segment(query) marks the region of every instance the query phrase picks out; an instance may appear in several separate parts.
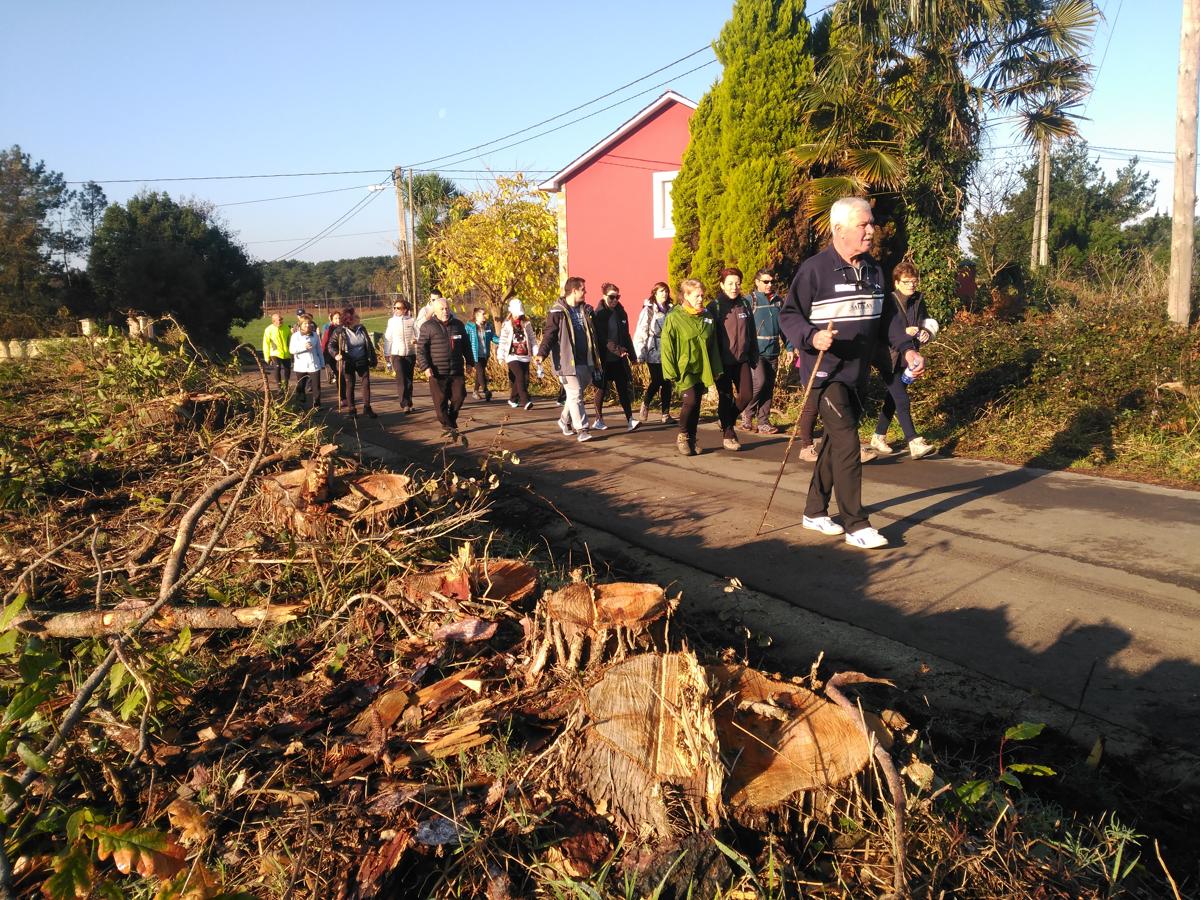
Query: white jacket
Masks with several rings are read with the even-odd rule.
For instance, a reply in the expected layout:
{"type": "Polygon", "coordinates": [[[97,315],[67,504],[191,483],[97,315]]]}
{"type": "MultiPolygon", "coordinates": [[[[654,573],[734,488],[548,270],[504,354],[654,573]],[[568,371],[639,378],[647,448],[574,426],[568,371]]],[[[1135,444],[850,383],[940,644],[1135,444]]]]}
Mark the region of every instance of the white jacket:
{"type": "Polygon", "coordinates": [[[324,355],[321,349],[321,336],[315,332],[306,335],[298,331],[290,335],[289,344],[289,351],[292,355],[293,363],[293,372],[298,374],[313,373],[321,370],[325,365],[324,355]]]}
{"type": "Polygon", "coordinates": [[[533,327],[527,317],[523,320],[524,333],[529,349],[529,353],[522,355],[514,355],[510,353],[514,336],[514,327],[511,315],[504,320],[500,331],[497,358],[501,364],[506,364],[510,361],[530,362],[533,354],[539,346],[535,340],[533,327]]]}
{"type": "Polygon", "coordinates": [[[394,315],[388,320],[383,339],[383,356],[416,356],[417,327],[413,315],[403,316],[394,315]]]}
{"type": "Polygon", "coordinates": [[[640,312],[632,340],[636,356],[638,362],[661,363],[661,351],[660,340],[664,322],[671,307],[663,312],[652,299],[646,299],[640,312]]]}

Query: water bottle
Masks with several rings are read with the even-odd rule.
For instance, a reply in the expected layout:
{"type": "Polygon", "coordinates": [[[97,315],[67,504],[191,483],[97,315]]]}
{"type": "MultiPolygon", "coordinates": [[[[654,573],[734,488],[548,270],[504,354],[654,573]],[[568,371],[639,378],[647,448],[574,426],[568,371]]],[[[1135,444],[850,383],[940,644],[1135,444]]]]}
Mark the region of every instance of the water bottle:
{"type": "Polygon", "coordinates": [[[901,375],[901,381],[905,386],[910,385],[915,381],[917,376],[913,372],[913,368],[910,363],[903,371],[901,375]]]}

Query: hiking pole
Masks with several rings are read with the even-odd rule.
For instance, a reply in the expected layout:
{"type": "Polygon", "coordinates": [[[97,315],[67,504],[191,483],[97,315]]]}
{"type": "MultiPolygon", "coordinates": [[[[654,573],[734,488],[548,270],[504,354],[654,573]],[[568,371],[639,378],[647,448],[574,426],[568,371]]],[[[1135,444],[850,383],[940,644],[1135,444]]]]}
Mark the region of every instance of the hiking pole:
{"type": "MultiPolygon", "coordinates": [[[[795,437],[817,373],[826,350],[820,350],[803,393],[799,412],[791,430],[783,459],[773,487],[755,536],[760,536],[775,495],[788,462],[795,437]]],[[[833,323],[831,320],[826,328],[827,333],[833,334],[833,323]]]]}

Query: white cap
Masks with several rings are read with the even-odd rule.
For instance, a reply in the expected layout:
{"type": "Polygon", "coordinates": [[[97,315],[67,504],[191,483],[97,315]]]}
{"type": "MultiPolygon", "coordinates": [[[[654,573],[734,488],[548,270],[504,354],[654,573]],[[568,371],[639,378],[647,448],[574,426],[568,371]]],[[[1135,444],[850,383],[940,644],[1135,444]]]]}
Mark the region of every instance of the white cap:
{"type": "Polygon", "coordinates": [[[525,313],[522,301],[518,298],[513,297],[509,303],[509,310],[511,316],[518,317],[524,316],[525,313]]]}

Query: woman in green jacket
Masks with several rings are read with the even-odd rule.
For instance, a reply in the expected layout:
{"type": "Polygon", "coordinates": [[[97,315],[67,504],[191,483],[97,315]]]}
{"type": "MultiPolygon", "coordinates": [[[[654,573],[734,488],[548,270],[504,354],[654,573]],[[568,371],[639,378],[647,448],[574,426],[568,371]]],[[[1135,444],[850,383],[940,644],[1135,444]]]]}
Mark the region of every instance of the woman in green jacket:
{"type": "Polygon", "coordinates": [[[670,311],[663,324],[660,340],[663,376],[674,383],[681,397],[682,406],[679,419],[678,450],[682,455],[696,456],[696,438],[699,421],[701,398],[723,372],[721,359],[717,346],[714,322],[704,309],[703,285],[696,279],[686,279],[680,283],[681,304],[670,311]]]}

